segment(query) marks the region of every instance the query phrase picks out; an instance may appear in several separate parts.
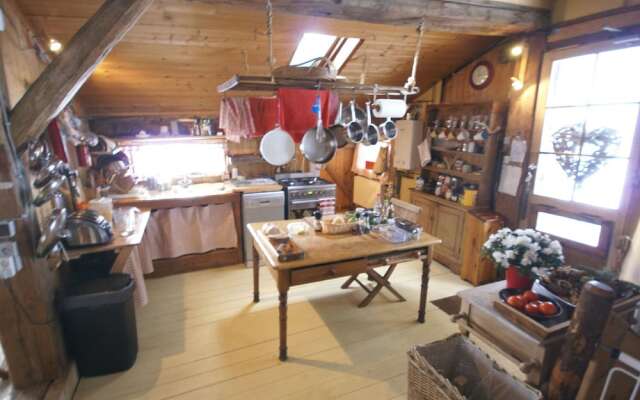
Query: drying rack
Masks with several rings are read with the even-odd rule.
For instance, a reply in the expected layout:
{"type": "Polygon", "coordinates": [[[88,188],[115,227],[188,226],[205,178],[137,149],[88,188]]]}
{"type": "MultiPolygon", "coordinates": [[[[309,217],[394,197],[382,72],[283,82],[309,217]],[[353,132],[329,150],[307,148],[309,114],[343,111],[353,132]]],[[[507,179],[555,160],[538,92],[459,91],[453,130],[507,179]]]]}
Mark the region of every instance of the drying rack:
{"type": "Polygon", "coordinates": [[[408,89],[402,86],[372,85],[350,83],[343,80],[310,79],[296,78],[273,78],[269,76],[254,76],[234,75],[231,79],[219,85],[217,89],[219,93],[224,93],[230,91],[274,91],[280,88],[287,87],[318,90],[317,89],[335,90],[334,91],[354,94],[374,96],[398,96],[403,97],[418,94],[420,90],[416,85],[408,89]]]}

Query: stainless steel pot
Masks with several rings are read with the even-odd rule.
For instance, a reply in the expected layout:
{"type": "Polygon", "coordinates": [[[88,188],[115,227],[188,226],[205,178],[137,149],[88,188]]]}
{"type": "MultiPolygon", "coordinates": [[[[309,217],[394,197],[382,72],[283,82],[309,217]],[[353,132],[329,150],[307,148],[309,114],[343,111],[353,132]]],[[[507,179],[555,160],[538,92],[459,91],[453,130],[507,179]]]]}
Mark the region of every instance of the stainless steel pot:
{"type": "Polygon", "coordinates": [[[338,148],[342,148],[348,144],[348,138],[347,129],[343,122],[342,117],[342,112],[343,106],[342,101],[339,106],[335,122],[329,129],[333,133],[336,138],[338,148]]]}
{"type": "Polygon", "coordinates": [[[376,145],[379,140],[379,131],[377,126],[372,123],[371,112],[370,102],[366,102],[367,122],[367,128],[364,136],[363,143],[366,145],[376,145]]]}
{"type": "Polygon", "coordinates": [[[362,141],[365,135],[363,124],[358,117],[356,110],[355,102],[353,99],[350,104],[351,118],[347,125],[347,135],[350,140],[355,143],[358,143],[362,141]]]}
{"type": "Polygon", "coordinates": [[[63,184],[64,184],[65,178],[61,176],[57,176],[51,178],[40,190],[38,194],[33,200],[33,204],[37,207],[39,207],[54,198],[54,197],[60,190],[63,184]]]}
{"type": "Polygon", "coordinates": [[[397,127],[394,121],[391,120],[391,118],[387,118],[386,121],[381,124],[380,123],[379,129],[382,133],[383,137],[387,140],[392,140],[396,138],[398,132],[397,127]]]}
{"type": "Polygon", "coordinates": [[[53,210],[46,225],[37,245],[36,254],[39,257],[46,257],[59,243],[63,239],[67,237],[68,233],[65,228],[67,217],[66,209],[57,209],[53,210]]]}
{"type": "Polygon", "coordinates": [[[113,233],[111,225],[103,216],[92,210],[85,210],[72,213],[68,218],[66,226],[69,234],[65,237],[65,244],[69,247],[80,247],[105,244],[109,243],[113,238],[113,233]]]}

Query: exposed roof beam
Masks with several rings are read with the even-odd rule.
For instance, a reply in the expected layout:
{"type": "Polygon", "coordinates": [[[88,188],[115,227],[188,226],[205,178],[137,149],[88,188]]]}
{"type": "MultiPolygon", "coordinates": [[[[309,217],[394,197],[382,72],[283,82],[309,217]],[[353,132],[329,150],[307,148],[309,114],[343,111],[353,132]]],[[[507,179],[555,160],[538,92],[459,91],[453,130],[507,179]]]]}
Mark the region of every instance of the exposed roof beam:
{"type": "MultiPolygon", "coordinates": [[[[487,35],[505,35],[533,30],[546,26],[549,22],[549,10],[535,6],[522,1],[473,0],[308,0],[297,2],[286,0],[272,0],[273,8],[280,12],[310,16],[325,17],[385,24],[416,24],[421,18],[425,18],[426,30],[487,35]]],[[[205,3],[264,8],[265,0],[197,0],[205,3]]]]}
{"type": "Polygon", "coordinates": [[[154,0],[106,0],[94,16],[89,19],[72,38],[63,52],[50,63],[13,109],[11,113],[12,134],[17,147],[21,148],[31,139],[37,137],[73,98],[98,65],[133,26],[152,3],[154,0]]]}

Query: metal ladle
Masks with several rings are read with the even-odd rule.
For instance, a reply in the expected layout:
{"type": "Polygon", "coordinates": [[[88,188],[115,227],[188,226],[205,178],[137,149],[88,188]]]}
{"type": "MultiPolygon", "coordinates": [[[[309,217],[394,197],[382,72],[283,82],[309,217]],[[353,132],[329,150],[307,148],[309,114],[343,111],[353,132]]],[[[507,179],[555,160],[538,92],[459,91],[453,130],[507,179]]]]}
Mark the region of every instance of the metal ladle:
{"type": "Polygon", "coordinates": [[[44,186],[41,189],[37,196],[34,198],[33,203],[36,207],[39,207],[54,198],[54,197],[60,190],[64,183],[65,179],[61,176],[57,176],[50,179],[48,183],[44,186]]]}

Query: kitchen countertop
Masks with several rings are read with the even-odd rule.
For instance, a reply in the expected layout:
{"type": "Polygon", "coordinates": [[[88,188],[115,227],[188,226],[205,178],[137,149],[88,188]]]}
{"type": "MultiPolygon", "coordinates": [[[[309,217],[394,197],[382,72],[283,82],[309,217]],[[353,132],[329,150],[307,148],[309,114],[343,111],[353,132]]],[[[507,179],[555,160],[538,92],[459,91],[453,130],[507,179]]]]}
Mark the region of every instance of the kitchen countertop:
{"type": "Polygon", "coordinates": [[[114,236],[112,241],[108,244],[92,246],[68,250],[68,257],[71,259],[75,259],[81,257],[82,255],[122,249],[139,245],[141,242],[150,217],[150,211],[143,211],[136,214],[136,222],[135,227],[132,233],[126,236],[121,235],[122,232],[116,227],[114,227],[114,236]]]}
{"type": "Polygon", "coordinates": [[[158,192],[143,192],[112,196],[114,207],[131,206],[135,206],[143,209],[166,208],[204,204],[212,202],[224,202],[224,199],[243,192],[254,192],[277,191],[282,190],[281,186],[277,184],[237,186],[229,182],[221,182],[217,183],[209,183],[193,184],[186,188],[175,186],[169,190],[158,192]]]}

